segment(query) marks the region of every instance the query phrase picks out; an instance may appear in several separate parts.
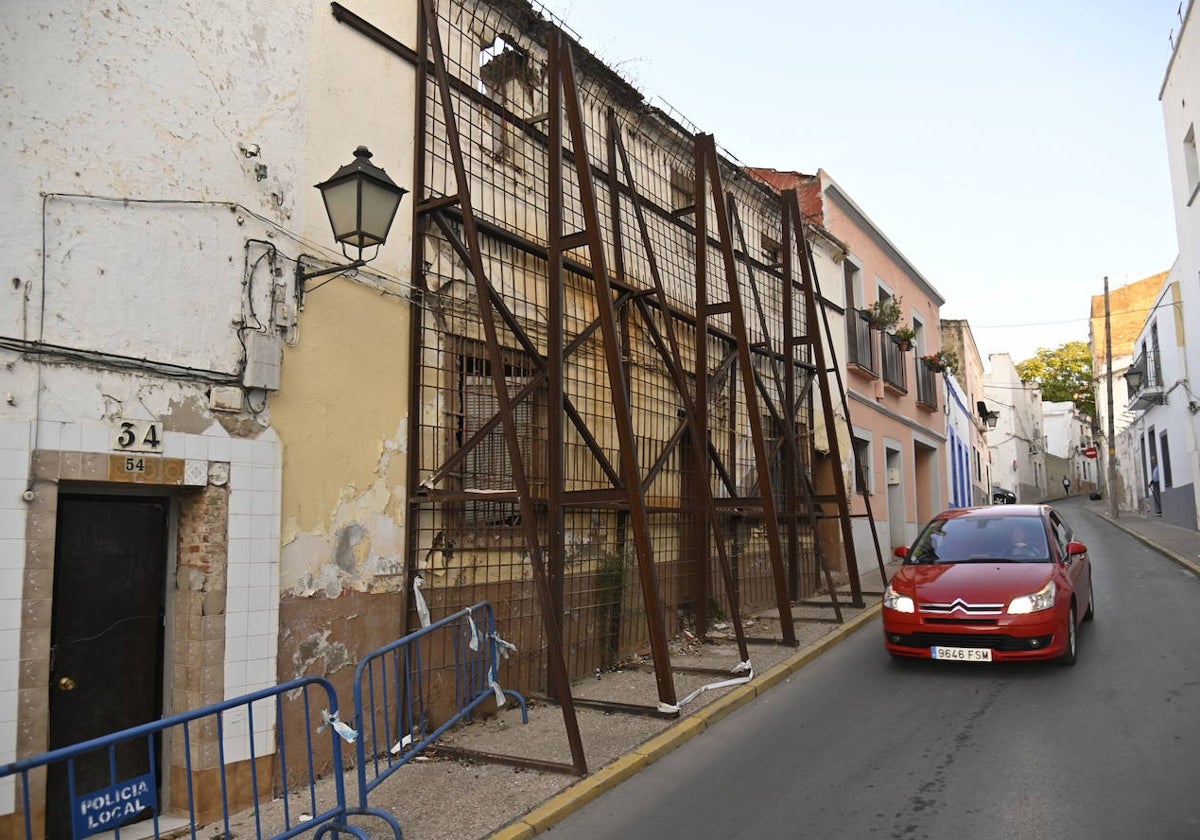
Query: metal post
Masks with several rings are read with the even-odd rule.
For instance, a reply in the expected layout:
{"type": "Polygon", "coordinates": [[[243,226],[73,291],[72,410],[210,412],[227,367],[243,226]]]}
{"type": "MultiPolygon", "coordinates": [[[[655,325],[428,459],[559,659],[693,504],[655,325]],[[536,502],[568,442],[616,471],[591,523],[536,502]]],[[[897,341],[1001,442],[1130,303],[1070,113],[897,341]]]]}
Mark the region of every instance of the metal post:
{"type": "Polygon", "coordinates": [[[1107,410],[1108,462],[1107,466],[1108,486],[1107,490],[1110,500],[1111,514],[1114,519],[1119,518],[1119,506],[1116,493],[1117,483],[1117,471],[1113,385],[1113,367],[1109,288],[1108,277],[1104,276],[1105,333],[1105,342],[1107,365],[1107,410]]]}

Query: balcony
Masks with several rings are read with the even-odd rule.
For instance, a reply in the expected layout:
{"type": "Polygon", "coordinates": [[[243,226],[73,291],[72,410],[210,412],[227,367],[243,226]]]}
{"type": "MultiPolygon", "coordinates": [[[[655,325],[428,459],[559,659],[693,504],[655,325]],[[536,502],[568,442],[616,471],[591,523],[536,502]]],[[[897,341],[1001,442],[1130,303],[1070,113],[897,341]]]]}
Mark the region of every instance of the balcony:
{"type": "Polygon", "coordinates": [[[907,351],[901,349],[900,343],[892,335],[888,334],[881,343],[882,377],[885,384],[902,393],[908,393],[906,362],[907,358],[907,351]]]}
{"type": "Polygon", "coordinates": [[[870,374],[877,375],[877,369],[874,362],[875,356],[874,350],[877,332],[871,328],[860,310],[849,308],[846,315],[848,358],[849,363],[870,374]]]}
{"type": "Polygon", "coordinates": [[[930,364],[922,360],[918,360],[916,366],[917,403],[921,406],[935,411],[938,407],[937,390],[937,376],[930,364]]]}
{"type": "Polygon", "coordinates": [[[1159,356],[1156,351],[1146,351],[1137,357],[1124,374],[1127,386],[1130,410],[1144,410],[1153,405],[1160,405],[1166,403],[1166,395],[1159,356]]]}

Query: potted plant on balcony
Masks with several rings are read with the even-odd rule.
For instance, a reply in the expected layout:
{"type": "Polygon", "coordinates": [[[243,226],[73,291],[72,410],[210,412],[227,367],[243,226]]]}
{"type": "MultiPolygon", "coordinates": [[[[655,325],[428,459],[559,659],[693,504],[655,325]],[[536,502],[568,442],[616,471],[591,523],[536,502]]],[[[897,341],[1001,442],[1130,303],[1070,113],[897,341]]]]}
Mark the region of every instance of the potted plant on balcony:
{"type": "Polygon", "coordinates": [[[862,311],[869,325],[874,329],[885,330],[895,326],[899,322],[901,315],[901,297],[890,297],[880,298],[862,311]]]}
{"type": "Polygon", "coordinates": [[[922,360],[931,371],[938,373],[945,371],[954,372],[959,364],[958,356],[953,349],[943,348],[934,353],[922,356],[922,360]]]}
{"type": "Polygon", "coordinates": [[[913,340],[915,339],[916,333],[915,329],[911,326],[906,325],[895,329],[892,335],[900,350],[906,352],[911,349],[913,340]]]}

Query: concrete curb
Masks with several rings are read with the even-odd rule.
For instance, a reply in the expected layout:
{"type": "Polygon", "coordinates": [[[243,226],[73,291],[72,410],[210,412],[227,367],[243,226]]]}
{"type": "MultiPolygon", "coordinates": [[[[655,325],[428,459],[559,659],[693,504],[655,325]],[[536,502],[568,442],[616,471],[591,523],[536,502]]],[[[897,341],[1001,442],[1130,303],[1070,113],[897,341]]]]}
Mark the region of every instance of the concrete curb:
{"type": "Polygon", "coordinates": [[[1123,531],[1152,549],[1164,555],[1164,556],[1200,576],[1200,564],[1186,557],[1171,549],[1157,543],[1148,537],[1129,527],[1125,526],[1122,522],[1093,509],[1087,508],[1090,513],[1123,531]]]}
{"type": "Polygon", "coordinates": [[[541,805],[489,836],[489,840],[527,840],[549,829],[569,815],[649,766],[710,726],[787,678],[804,666],[872,621],[880,613],[881,605],[875,604],[827,635],[759,675],[750,682],[731,689],[728,693],[635,748],[632,752],[619,758],[552,797],[541,805]]]}

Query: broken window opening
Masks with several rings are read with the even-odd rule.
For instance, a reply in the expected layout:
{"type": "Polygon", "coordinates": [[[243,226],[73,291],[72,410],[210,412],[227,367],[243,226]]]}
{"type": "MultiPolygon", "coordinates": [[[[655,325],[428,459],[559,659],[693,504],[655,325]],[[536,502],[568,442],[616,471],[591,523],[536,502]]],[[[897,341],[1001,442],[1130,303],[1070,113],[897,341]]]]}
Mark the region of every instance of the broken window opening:
{"type": "MultiPolygon", "coordinates": [[[[461,528],[520,527],[520,508],[515,496],[514,470],[501,420],[475,443],[463,458],[458,476],[460,487],[465,493],[478,493],[480,498],[463,500],[458,521],[461,528]],[[488,493],[506,497],[494,500],[486,498],[488,493]]],[[[455,445],[460,449],[469,444],[478,432],[500,412],[500,401],[493,384],[491,360],[478,355],[464,354],[457,357],[457,392],[459,408],[455,433],[455,445]]],[[[511,414],[522,450],[522,459],[531,491],[545,482],[544,452],[545,448],[544,393],[540,390],[511,405],[511,414]]],[[[532,366],[515,357],[504,360],[504,376],[510,400],[514,400],[535,374],[532,366]]]]}
{"type": "Polygon", "coordinates": [[[671,207],[674,211],[689,211],[694,209],[695,201],[695,180],[692,172],[673,166],[671,166],[670,173],[671,207]]]}
{"type": "MultiPolygon", "coordinates": [[[[478,78],[479,90],[509,110],[515,113],[532,106],[536,90],[539,83],[528,54],[503,34],[497,34],[492,41],[483,40],[479,55],[478,78]]],[[[488,111],[482,116],[491,138],[491,154],[513,164],[515,157],[515,145],[517,138],[511,125],[499,115],[488,111]]]]}

